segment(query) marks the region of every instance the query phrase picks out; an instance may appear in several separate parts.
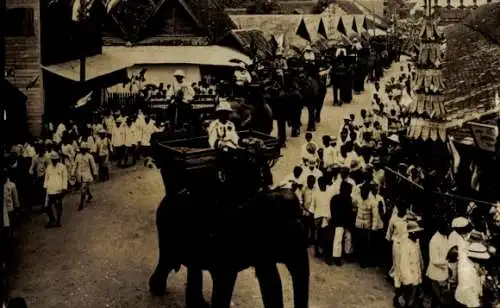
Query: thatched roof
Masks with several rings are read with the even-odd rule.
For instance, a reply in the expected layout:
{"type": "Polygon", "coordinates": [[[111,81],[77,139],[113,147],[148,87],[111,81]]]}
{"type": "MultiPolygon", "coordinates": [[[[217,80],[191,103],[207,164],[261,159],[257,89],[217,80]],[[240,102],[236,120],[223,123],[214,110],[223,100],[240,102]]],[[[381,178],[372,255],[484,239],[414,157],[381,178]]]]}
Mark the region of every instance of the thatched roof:
{"type": "Polygon", "coordinates": [[[302,21],[302,15],[230,15],[232,21],[236,24],[239,29],[243,29],[256,28],[261,30],[267,40],[271,40],[273,36],[283,34],[284,36],[284,46],[288,51],[293,46],[301,48],[308,44],[307,40],[304,39],[297,35],[297,31],[302,21]]]}
{"type": "Polygon", "coordinates": [[[443,76],[447,86],[445,94],[446,106],[449,118],[454,119],[464,118],[472,114],[489,110],[495,107],[494,98],[495,91],[500,89],[500,3],[494,3],[479,8],[463,21],[445,29],[445,36],[447,40],[446,57],[443,67],[443,76]]]}
{"type": "Polygon", "coordinates": [[[225,37],[221,39],[218,43],[224,45],[230,44],[232,43],[226,40],[230,37],[239,45],[238,47],[249,56],[253,57],[255,52],[255,56],[260,59],[265,59],[272,55],[272,47],[270,43],[266,38],[263,32],[259,29],[253,28],[255,29],[238,29],[230,31],[225,37]]]}
{"type": "MultiPolygon", "coordinates": [[[[165,0],[136,0],[132,1],[123,1],[118,4],[111,14],[111,19],[108,23],[114,23],[114,27],[120,31],[124,40],[128,41],[137,42],[148,37],[147,31],[149,27],[156,24],[155,21],[162,18],[159,14],[164,6],[169,6],[173,4],[169,1],[165,0]]],[[[211,41],[215,41],[222,36],[235,27],[228,15],[224,12],[224,7],[220,4],[220,0],[175,0],[180,4],[191,18],[198,29],[206,34],[211,41]]]]}

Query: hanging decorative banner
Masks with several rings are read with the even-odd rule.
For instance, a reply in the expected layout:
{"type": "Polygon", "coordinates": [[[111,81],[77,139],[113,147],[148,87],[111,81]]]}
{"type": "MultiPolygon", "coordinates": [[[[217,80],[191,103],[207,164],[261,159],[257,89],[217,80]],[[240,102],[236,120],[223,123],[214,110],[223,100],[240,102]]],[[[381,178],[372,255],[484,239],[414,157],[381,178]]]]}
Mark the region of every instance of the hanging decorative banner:
{"type": "Polygon", "coordinates": [[[496,141],[498,134],[498,128],[494,125],[490,125],[473,122],[467,123],[470,127],[474,140],[476,144],[480,149],[491,152],[495,152],[496,141]]]}

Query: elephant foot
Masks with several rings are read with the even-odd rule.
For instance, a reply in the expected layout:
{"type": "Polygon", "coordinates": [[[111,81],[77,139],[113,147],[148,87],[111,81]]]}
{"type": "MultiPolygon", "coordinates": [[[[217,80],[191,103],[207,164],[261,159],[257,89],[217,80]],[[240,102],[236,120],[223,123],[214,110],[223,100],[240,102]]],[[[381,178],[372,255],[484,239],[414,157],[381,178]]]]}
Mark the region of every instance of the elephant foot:
{"type": "Polygon", "coordinates": [[[320,117],[317,117],[316,119],[316,123],[320,123],[321,121],[320,117]]]}
{"type": "Polygon", "coordinates": [[[186,308],[210,308],[210,304],[203,298],[202,298],[194,300],[195,299],[192,299],[187,301],[186,304],[186,308]]]}
{"type": "Polygon", "coordinates": [[[161,283],[152,279],[150,279],[149,284],[149,291],[151,295],[156,296],[161,296],[165,295],[167,284],[166,286],[166,281],[163,283],[161,283]]]}
{"type": "Polygon", "coordinates": [[[167,290],[167,277],[161,277],[161,279],[157,273],[153,273],[149,280],[149,292],[154,296],[164,296],[167,290]]]}

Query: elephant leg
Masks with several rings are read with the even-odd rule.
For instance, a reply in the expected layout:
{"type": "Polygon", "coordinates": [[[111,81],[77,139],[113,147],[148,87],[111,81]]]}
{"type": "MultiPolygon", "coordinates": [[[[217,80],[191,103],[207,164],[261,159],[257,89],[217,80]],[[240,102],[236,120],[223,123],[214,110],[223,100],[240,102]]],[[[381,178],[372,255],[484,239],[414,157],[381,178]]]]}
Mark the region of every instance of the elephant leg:
{"type": "Polygon", "coordinates": [[[277,267],[275,263],[267,265],[256,265],[255,268],[256,275],[260,286],[263,302],[265,308],[282,308],[284,307],[282,291],[282,286],[281,279],[277,267]]]}
{"type": "Polygon", "coordinates": [[[161,296],[165,294],[167,287],[167,281],[169,273],[174,269],[169,265],[169,263],[164,256],[167,252],[161,252],[165,250],[165,249],[160,248],[160,255],[157,266],[156,266],[155,270],[151,276],[149,280],[149,292],[155,296],[161,296]]]}
{"type": "Polygon", "coordinates": [[[150,293],[156,296],[161,296],[165,294],[167,286],[167,280],[168,276],[173,269],[178,270],[180,266],[175,264],[172,253],[176,249],[172,249],[173,245],[171,237],[169,235],[169,230],[166,229],[165,224],[168,223],[168,219],[172,214],[168,206],[163,204],[158,207],[156,221],[157,219],[157,229],[159,248],[159,259],[155,270],[149,280],[149,289],[150,293]]]}
{"type": "Polygon", "coordinates": [[[210,306],[205,300],[203,296],[203,273],[201,269],[191,267],[188,267],[187,275],[186,298],[186,308],[209,308],[210,306]]]}
{"type": "Polygon", "coordinates": [[[303,249],[300,253],[295,254],[293,259],[287,260],[286,265],[292,278],[293,287],[294,291],[294,308],[308,308],[309,296],[310,273],[309,264],[309,258],[307,250],[303,249]]]}
{"type": "Polygon", "coordinates": [[[287,122],[281,115],[279,119],[278,117],[277,124],[278,136],[279,140],[282,145],[286,143],[286,128],[287,122]]]}
{"type": "Polygon", "coordinates": [[[321,119],[321,112],[323,107],[324,101],[326,94],[326,92],[322,92],[319,96],[317,104],[318,104],[316,110],[316,118],[315,116],[316,123],[320,123],[321,119]]]}
{"type": "Polygon", "coordinates": [[[233,272],[225,270],[211,272],[213,281],[212,302],[212,308],[230,308],[231,304],[231,300],[237,276],[238,272],[235,271],[233,272]]]}
{"type": "Polygon", "coordinates": [[[315,129],[315,107],[313,106],[313,102],[312,102],[307,105],[308,112],[308,126],[307,130],[310,131],[315,131],[316,127],[315,129]]]}

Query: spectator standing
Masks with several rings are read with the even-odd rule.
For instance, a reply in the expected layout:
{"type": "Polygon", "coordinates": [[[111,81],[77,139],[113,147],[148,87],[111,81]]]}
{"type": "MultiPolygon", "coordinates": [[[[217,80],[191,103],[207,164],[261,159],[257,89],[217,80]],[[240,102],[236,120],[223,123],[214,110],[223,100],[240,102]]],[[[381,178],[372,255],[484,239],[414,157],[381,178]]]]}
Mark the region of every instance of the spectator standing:
{"type": "Polygon", "coordinates": [[[107,131],[102,128],[96,141],[98,156],[99,181],[105,181],[109,180],[109,167],[110,155],[113,151],[113,147],[107,135],[107,131]]]}
{"type": "Polygon", "coordinates": [[[419,232],[423,230],[416,221],[410,220],[407,226],[407,235],[402,238],[400,256],[401,266],[399,272],[401,286],[396,292],[395,300],[399,303],[401,307],[416,308],[422,307],[422,303],[420,303],[420,289],[422,282],[422,277],[423,261],[418,236],[419,238],[419,232]]]}
{"type": "Polygon", "coordinates": [[[138,130],[132,119],[129,118],[125,126],[124,125],[125,147],[126,147],[124,160],[125,166],[128,166],[129,155],[132,157],[132,165],[135,165],[137,160],[137,147],[139,139],[138,136],[138,130]]]}
{"type": "Polygon", "coordinates": [[[116,152],[117,166],[119,167],[123,167],[124,165],[123,160],[124,162],[125,156],[125,128],[120,118],[117,118],[116,122],[116,126],[115,126],[113,131],[112,132],[112,144],[116,152]]]}
{"type": "Polygon", "coordinates": [[[332,241],[328,242],[331,237],[332,233],[329,227],[330,211],[330,203],[332,196],[331,189],[328,189],[325,177],[320,177],[318,180],[318,187],[315,191],[312,198],[311,210],[314,215],[316,231],[318,229],[318,237],[315,248],[316,257],[327,257],[331,256],[331,251],[328,255],[328,251],[331,246],[332,241]]]}
{"type": "Polygon", "coordinates": [[[333,255],[333,261],[338,266],[342,266],[342,257],[344,252],[347,260],[351,260],[352,250],[352,223],[354,220],[353,201],[351,195],[353,186],[349,183],[345,181],[341,181],[339,193],[333,197],[330,203],[330,212],[332,221],[332,225],[334,229],[333,250],[332,257],[333,255]]]}
{"type": "Polygon", "coordinates": [[[356,239],[355,249],[356,249],[359,262],[362,268],[364,268],[372,265],[372,260],[369,259],[373,252],[371,239],[373,234],[374,220],[378,210],[374,200],[370,195],[371,191],[370,183],[366,183],[360,186],[359,196],[355,196],[354,203],[356,211],[355,225],[356,231],[355,237],[356,239]]]}
{"type": "Polygon", "coordinates": [[[449,306],[450,302],[448,286],[448,281],[449,273],[447,257],[449,244],[448,241],[449,229],[446,223],[441,223],[437,232],[433,235],[429,243],[429,264],[427,270],[426,275],[431,281],[433,307],[441,308],[445,308],[449,306]]]}

